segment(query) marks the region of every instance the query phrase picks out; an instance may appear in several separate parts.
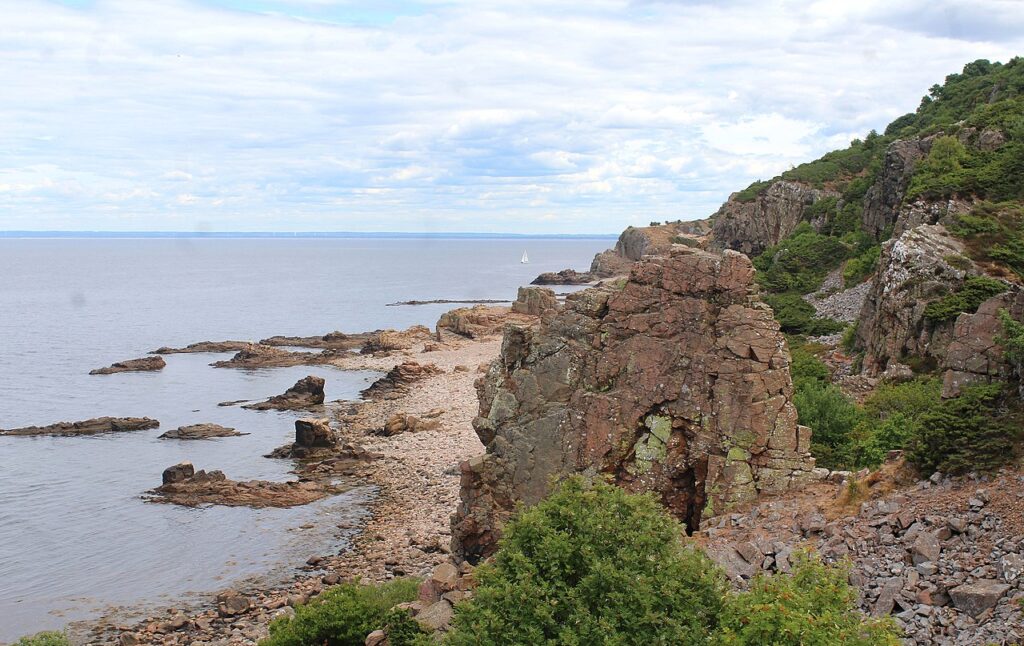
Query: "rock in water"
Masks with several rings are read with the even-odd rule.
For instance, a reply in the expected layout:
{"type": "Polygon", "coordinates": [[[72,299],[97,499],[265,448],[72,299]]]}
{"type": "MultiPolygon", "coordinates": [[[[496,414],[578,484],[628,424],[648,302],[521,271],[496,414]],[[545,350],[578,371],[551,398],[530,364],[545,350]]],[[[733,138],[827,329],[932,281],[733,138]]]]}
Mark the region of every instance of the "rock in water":
{"type": "Polygon", "coordinates": [[[762,493],[779,492],[812,478],[809,429],[797,425],[790,378],[788,350],[770,309],[757,299],[753,268],[747,256],[731,251],[718,255],[677,245],[665,256],[647,258],[635,264],[629,279],[620,289],[591,289],[569,296],[564,307],[537,327],[509,326],[499,356],[479,384],[480,411],[473,424],[488,453],[462,465],[461,503],[453,522],[453,543],[457,555],[475,561],[492,553],[502,525],[518,500],[533,505],[546,494],[553,477],[574,473],[605,473],[629,491],[654,491],[672,513],[694,530],[703,517],[719,514],[762,493]]]}
{"type": "Polygon", "coordinates": [[[191,478],[195,475],[195,470],[192,462],[183,462],[167,468],[163,471],[162,478],[162,483],[164,485],[178,482],[182,482],[191,478]]]}
{"type": "Polygon", "coordinates": [[[321,419],[308,418],[295,421],[295,440],[293,451],[299,450],[307,452],[311,450],[326,448],[331,449],[337,446],[337,440],[329,425],[329,420],[325,418],[321,419]]]}
{"type": "Polygon", "coordinates": [[[536,277],[531,283],[533,285],[583,285],[591,283],[597,280],[597,276],[589,272],[578,272],[572,269],[565,269],[558,272],[545,272],[536,277]]]}
{"type": "Polygon", "coordinates": [[[113,363],[111,366],[90,371],[89,375],[105,375],[125,372],[148,371],[158,371],[163,369],[166,365],[165,360],[159,356],[152,356],[113,363]]]}
{"type": "Polygon", "coordinates": [[[314,376],[308,376],[298,381],[284,393],[270,398],[264,402],[246,405],[242,408],[257,410],[298,410],[323,404],[325,397],[324,391],[325,379],[314,376]]]}
{"type": "Polygon", "coordinates": [[[210,423],[199,424],[183,426],[165,433],[158,437],[161,439],[199,440],[220,437],[234,437],[248,434],[241,433],[232,428],[222,426],[210,423]]]}
{"type": "Polygon", "coordinates": [[[41,427],[34,426],[14,429],[0,430],[0,435],[13,436],[31,436],[40,435],[67,436],[88,435],[101,433],[122,432],[151,429],[159,427],[159,421],[149,418],[130,418],[102,417],[83,421],[69,422],[63,422],[41,427]]]}

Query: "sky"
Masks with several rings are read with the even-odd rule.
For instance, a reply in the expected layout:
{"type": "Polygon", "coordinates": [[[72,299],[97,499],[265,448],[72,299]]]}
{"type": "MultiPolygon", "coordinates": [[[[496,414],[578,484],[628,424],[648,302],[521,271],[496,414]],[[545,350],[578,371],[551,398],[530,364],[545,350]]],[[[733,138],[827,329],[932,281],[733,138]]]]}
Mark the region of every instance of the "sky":
{"type": "Polygon", "coordinates": [[[343,231],[615,233],[632,224],[707,217],[734,191],[833,150],[915,108],[929,87],[976,58],[1004,61],[1024,53],[1024,0],[719,0],[515,0],[204,0],[0,0],[0,230],[219,231],[343,231]]]}

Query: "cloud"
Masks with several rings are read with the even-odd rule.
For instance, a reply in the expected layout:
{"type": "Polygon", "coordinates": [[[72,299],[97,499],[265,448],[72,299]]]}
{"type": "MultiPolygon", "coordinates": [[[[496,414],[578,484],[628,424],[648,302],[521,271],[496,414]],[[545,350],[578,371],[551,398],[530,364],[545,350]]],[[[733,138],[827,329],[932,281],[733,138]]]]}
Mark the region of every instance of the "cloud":
{"type": "Polygon", "coordinates": [[[646,2],[623,0],[381,0],[170,0],[158,3],[116,0],[62,4],[42,0],[0,0],[0,85],[0,228],[177,229],[198,226],[224,230],[418,230],[613,231],[652,220],[705,217],[732,191],[829,150],[916,107],[928,87],[975,58],[1003,60],[1024,51],[1024,19],[1009,0],[881,2],[810,1],[646,2]]]}

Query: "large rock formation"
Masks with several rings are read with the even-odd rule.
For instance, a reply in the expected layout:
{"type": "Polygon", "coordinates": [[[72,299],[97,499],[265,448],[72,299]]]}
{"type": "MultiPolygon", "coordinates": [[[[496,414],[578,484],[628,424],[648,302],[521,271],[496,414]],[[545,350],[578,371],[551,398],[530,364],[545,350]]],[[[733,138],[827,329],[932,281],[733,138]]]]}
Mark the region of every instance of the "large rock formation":
{"type": "Polygon", "coordinates": [[[552,310],[556,310],[559,306],[555,293],[552,290],[540,287],[519,287],[517,295],[517,299],[512,304],[511,311],[518,314],[522,314],[532,316],[541,316],[545,311],[552,310]]]}
{"type": "Polygon", "coordinates": [[[473,561],[492,553],[500,528],[518,500],[532,505],[546,494],[553,477],[579,472],[605,474],[630,491],[653,491],[689,528],[696,528],[702,516],[720,513],[763,492],[781,492],[811,474],[810,430],[796,425],[787,347],[769,308],[757,300],[753,266],[744,255],[728,251],[720,255],[677,246],[667,256],[646,258],[634,265],[630,278],[620,290],[592,289],[568,296],[565,307],[533,328],[511,325],[506,331],[501,354],[478,384],[480,412],[473,424],[488,453],[462,466],[462,501],[452,525],[456,554],[473,561]]]}
{"type": "Polygon", "coordinates": [[[952,323],[934,324],[925,320],[924,313],[928,303],[961,286],[975,271],[970,262],[962,263],[958,259],[966,260],[963,246],[949,235],[941,225],[922,225],[909,230],[899,237],[884,244],[874,282],[861,311],[857,333],[858,346],[864,350],[863,370],[873,376],[882,373],[892,361],[902,362],[911,357],[939,365],[952,338],[952,323]]]}
{"type": "Polygon", "coordinates": [[[880,174],[864,196],[862,220],[864,230],[876,238],[881,237],[884,231],[896,224],[916,162],[925,156],[931,148],[931,140],[897,140],[887,148],[880,174]]]}
{"type": "Polygon", "coordinates": [[[734,193],[713,216],[712,243],[716,248],[732,249],[754,256],[790,235],[804,219],[805,209],[824,197],[837,197],[839,193],[812,188],[797,182],[780,180],[774,182],[763,192],[750,201],[740,201],[734,193]]]}
{"type": "Polygon", "coordinates": [[[998,315],[1000,310],[1005,310],[1016,320],[1024,320],[1024,291],[1018,286],[1013,286],[1010,292],[993,297],[981,304],[976,313],[961,314],[956,321],[943,363],[943,397],[954,397],[959,395],[964,387],[978,383],[987,383],[997,380],[1009,380],[1014,376],[1012,367],[1004,356],[1005,350],[997,341],[1002,333],[1002,325],[998,315]]]}

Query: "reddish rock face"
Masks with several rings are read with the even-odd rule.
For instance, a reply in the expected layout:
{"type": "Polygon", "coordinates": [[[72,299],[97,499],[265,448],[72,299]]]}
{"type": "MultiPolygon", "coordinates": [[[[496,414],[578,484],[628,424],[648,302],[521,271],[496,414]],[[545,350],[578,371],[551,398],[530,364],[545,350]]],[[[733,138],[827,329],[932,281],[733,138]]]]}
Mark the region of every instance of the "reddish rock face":
{"type": "Polygon", "coordinates": [[[1018,286],[1008,286],[1009,292],[987,299],[974,314],[961,314],[956,321],[943,364],[943,397],[954,397],[960,395],[964,387],[979,383],[988,383],[994,380],[1009,380],[1013,375],[1013,369],[1005,357],[1005,348],[997,342],[1002,333],[1002,324],[999,318],[999,310],[1005,310],[1016,320],[1024,319],[1024,292],[1018,286]]]}
{"type": "Polygon", "coordinates": [[[569,297],[563,310],[543,318],[539,327],[510,326],[505,333],[501,355],[478,383],[481,410],[473,425],[487,449],[486,455],[462,465],[462,501],[453,523],[455,554],[472,561],[489,555],[516,501],[534,504],[546,494],[553,479],[572,473],[602,474],[630,491],[654,491],[668,508],[692,530],[702,517],[719,513],[762,492],[780,492],[811,475],[810,430],[796,425],[787,347],[770,310],[756,298],[751,262],[741,254],[728,251],[721,255],[675,246],[667,256],[647,258],[633,265],[632,274],[621,289],[590,289],[569,297]]]}

